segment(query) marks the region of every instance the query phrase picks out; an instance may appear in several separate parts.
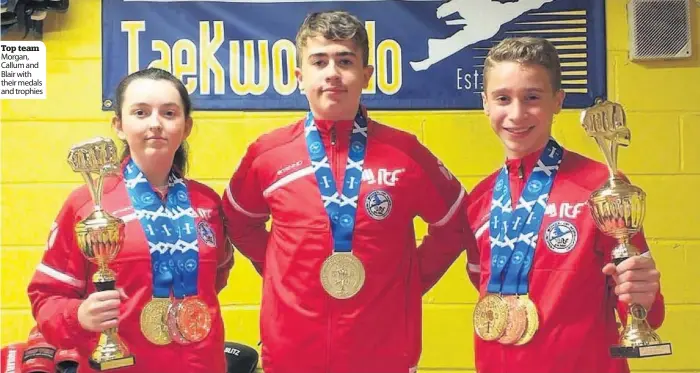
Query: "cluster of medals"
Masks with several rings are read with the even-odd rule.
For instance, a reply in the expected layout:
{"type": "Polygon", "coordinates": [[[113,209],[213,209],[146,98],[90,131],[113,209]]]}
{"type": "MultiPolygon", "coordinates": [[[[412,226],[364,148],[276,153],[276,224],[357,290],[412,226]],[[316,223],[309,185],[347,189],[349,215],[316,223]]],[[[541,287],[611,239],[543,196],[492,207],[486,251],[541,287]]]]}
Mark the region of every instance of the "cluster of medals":
{"type": "Polygon", "coordinates": [[[367,142],[367,121],[358,110],[353,126],[342,193],[338,192],[327,155],[311,113],[308,114],[305,123],[305,136],[308,151],[325,208],[328,214],[332,232],[334,247],[334,253],[323,262],[320,277],[322,286],[329,295],[337,299],[347,299],[353,297],[361,290],[365,280],[365,271],[361,262],[352,252],[352,239],[356,216],[357,206],[367,142]]]}
{"type": "Polygon", "coordinates": [[[166,345],[172,342],[185,345],[199,342],[206,338],[212,328],[212,318],[207,304],[197,296],[197,285],[199,261],[198,234],[195,225],[195,212],[191,205],[185,181],[172,171],[169,177],[169,190],[165,204],[152,188],[132,159],[124,169],[125,185],[148,242],[152,265],[153,297],[142,310],[140,317],[140,329],[147,340],[156,345],[166,345]]]}
{"type": "Polygon", "coordinates": [[[528,297],[513,295],[503,296],[496,294],[488,294],[479,301],[475,307],[473,321],[476,333],[482,339],[488,341],[496,341],[508,345],[512,344],[521,345],[528,343],[534,336],[539,326],[539,318],[536,306],[528,297]]]}
{"type": "Polygon", "coordinates": [[[513,209],[507,167],[503,168],[497,177],[492,200],[489,225],[491,250],[491,275],[487,288],[487,294],[476,303],[473,316],[473,323],[477,336],[486,341],[496,341],[505,345],[523,345],[531,341],[539,328],[540,322],[537,308],[531,299],[527,296],[529,288],[529,273],[532,266],[538,234],[551,188],[562,158],[563,149],[551,138],[542,153],[528,180],[517,205],[513,209]]]}
{"type": "Polygon", "coordinates": [[[143,334],[151,343],[158,345],[166,345],[172,342],[185,345],[202,341],[210,332],[212,323],[211,316],[207,306],[204,302],[196,297],[191,297],[183,300],[174,298],[154,298],[143,308],[140,318],[140,327],[143,334]]]}

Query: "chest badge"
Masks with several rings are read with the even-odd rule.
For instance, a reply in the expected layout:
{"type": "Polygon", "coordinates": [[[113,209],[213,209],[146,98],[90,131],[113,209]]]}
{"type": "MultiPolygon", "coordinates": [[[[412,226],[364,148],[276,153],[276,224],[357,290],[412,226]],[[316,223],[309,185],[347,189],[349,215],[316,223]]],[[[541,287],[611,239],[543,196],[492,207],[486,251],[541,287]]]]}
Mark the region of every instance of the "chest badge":
{"type": "Polygon", "coordinates": [[[559,220],[552,223],[546,228],[545,235],[545,242],[548,248],[555,253],[564,254],[570,252],[576,245],[578,237],[578,233],[576,227],[568,221],[559,220]]]}
{"type": "Polygon", "coordinates": [[[375,190],[368,194],[365,200],[365,208],[369,216],[376,220],[384,220],[390,214],[393,202],[390,195],[386,192],[382,190],[375,190]]]}
{"type": "Polygon", "coordinates": [[[214,233],[210,225],[205,221],[200,221],[197,226],[198,234],[204,243],[211,247],[216,247],[216,238],[214,233]]]}

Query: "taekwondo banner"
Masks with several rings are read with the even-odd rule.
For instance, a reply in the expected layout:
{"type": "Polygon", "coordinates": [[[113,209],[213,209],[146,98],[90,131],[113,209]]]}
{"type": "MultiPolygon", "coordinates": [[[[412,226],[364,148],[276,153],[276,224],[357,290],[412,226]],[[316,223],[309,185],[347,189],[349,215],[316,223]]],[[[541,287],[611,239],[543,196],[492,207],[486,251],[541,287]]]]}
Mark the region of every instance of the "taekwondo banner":
{"type": "Polygon", "coordinates": [[[308,110],[308,104],[295,78],[296,54],[294,43],[297,30],[309,12],[336,9],[347,10],[362,19],[369,36],[369,63],[375,67],[375,71],[361,101],[371,109],[480,109],[483,86],[483,62],[490,47],[506,37],[533,36],[547,38],[557,47],[563,67],[563,87],[567,94],[565,108],[581,108],[593,105],[595,98],[606,96],[606,57],[604,0],[409,0],[405,1],[385,0],[324,1],[310,0],[187,0],[102,0],[103,110],[111,109],[117,84],[126,74],[148,67],[159,67],[171,72],[184,82],[190,93],[196,110],[270,110],[281,109],[308,110]]]}

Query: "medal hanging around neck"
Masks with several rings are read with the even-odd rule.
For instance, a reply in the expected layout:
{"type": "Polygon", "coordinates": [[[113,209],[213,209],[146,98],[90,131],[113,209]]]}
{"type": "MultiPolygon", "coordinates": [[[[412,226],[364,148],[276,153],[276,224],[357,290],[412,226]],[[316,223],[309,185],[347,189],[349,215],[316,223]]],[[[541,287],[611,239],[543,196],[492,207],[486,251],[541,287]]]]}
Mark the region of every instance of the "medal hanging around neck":
{"type": "Polygon", "coordinates": [[[191,206],[185,181],[172,171],[169,176],[169,192],[164,205],[135,163],[131,159],[124,170],[125,184],[137,216],[148,241],[152,267],[153,297],[142,310],[140,324],[142,332],[149,341],[157,345],[166,345],[174,340],[184,344],[201,341],[208,333],[211,328],[211,317],[206,306],[206,315],[201,314],[203,302],[197,297],[197,284],[199,261],[199,253],[194,210],[191,206]],[[180,313],[182,309],[189,310],[194,308],[200,311],[193,316],[193,311],[180,313]],[[197,320],[197,326],[192,326],[192,319],[197,320]],[[178,327],[177,331],[172,330],[173,326],[178,327]],[[174,294],[171,301],[171,290],[174,294]]]}
{"type": "Polygon", "coordinates": [[[352,252],[352,243],[363,168],[367,144],[367,121],[358,110],[353,126],[342,192],[338,191],[326,152],[312,114],[308,113],[305,125],[305,133],[307,148],[320,192],[323,203],[329,218],[333,241],[333,253],[323,263],[320,276],[322,285],[328,294],[337,299],[347,299],[356,295],[361,289],[365,280],[365,271],[362,263],[352,252]]]}
{"type": "Polygon", "coordinates": [[[529,286],[529,273],[532,266],[538,235],[551,189],[563,155],[563,150],[556,141],[550,139],[532,172],[515,209],[512,208],[510,185],[506,166],[499,173],[493,193],[489,224],[491,252],[491,274],[487,289],[487,294],[476,304],[473,319],[476,334],[482,339],[488,341],[498,341],[503,344],[521,345],[530,341],[539,326],[539,317],[535,304],[527,297],[529,286]]]}

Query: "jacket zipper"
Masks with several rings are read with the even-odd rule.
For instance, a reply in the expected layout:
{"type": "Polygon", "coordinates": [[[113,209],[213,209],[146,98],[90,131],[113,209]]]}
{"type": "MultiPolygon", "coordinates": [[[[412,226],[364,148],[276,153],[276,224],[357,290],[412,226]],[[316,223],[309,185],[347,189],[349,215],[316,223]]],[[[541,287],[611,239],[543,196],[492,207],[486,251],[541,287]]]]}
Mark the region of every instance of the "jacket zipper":
{"type": "Polygon", "coordinates": [[[511,179],[511,200],[512,208],[515,209],[517,205],[519,199],[522,194],[523,185],[524,181],[524,170],[523,165],[521,162],[517,167],[517,177],[511,179]]]}
{"type": "MultiPolygon", "coordinates": [[[[331,370],[330,364],[332,360],[331,356],[332,340],[332,327],[333,319],[332,300],[329,295],[327,298],[328,304],[328,325],[327,348],[326,371],[330,372],[331,370]]],[[[337,137],[335,124],[332,124],[330,131],[330,145],[329,163],[331,167],[332,176],[335,180],[336,173],[338,169],[338,165],[336,164],[337,158],[336,149],[337,137]]],[[[343,186],[336,184],[337,188],[343,186]]],[[[340,188],[337,192],[341,192],[340,188]]],[[[333,243],[332,238],[330,243],[333,243]]]]}
{"type": "Polygon", "coordinates": [[[523,164],[521,163],[518,168],[518,176],[520,180],[523,180],[524,178],[524,171],[523,164]]]}

